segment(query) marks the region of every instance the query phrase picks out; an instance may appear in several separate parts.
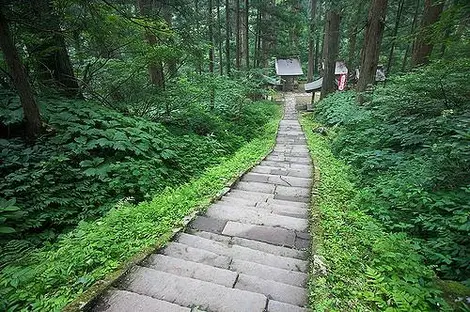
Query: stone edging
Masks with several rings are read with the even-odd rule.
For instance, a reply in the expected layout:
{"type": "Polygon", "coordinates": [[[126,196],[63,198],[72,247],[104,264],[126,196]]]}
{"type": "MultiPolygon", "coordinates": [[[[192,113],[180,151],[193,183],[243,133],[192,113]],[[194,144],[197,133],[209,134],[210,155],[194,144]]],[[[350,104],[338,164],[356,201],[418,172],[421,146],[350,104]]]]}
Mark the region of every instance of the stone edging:
{"type": "Polygon", "coordinates": [[[92,286],[63,308],[62,312],[73,312],[88,311],[100,297],[107,290],[117,281],[129,272],[131,268],[145,260],[149,255],[162,248],[177,234],[185,230],[188,224],[192,221],[211,204],[221,199],[234,185],[240,181],[241,177],[258,165],[270,154],[273,152],[275,145],[275,140],[278,134],[280,121],[283,119],[285,113],[284,110],[279,121],[274,137],[274,142],[268,152],[260,158],[245,170],[227,182],[226,186],[216,195],[212,197],[207,205],[197,207],[194,211],[183,219],[180,226],[174,228],[171,232],[163,234],[154,245],[148,247],[125,262],[116,270],[110,273],[103,279],[96,281],[92,286]]]}

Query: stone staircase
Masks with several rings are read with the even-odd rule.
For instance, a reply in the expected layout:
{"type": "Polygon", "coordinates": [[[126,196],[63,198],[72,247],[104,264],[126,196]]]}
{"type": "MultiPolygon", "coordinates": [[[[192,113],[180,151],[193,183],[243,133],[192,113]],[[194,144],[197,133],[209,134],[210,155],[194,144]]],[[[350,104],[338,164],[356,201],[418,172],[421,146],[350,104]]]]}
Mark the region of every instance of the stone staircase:
{"type": "Polygon", "coordinates": [[[219,201],[210,206],[205,215],[196,218],[185,233],[181,233],[162,250],[150,256],[142,263],[136,267],[102,297],[92,311],[155,311],[260,312],[296,312],[307,311],[307,296],[306,289],[308,264],[306,251],[309,247],[308,212],[312,180],[312,166],[303,133],[297,120],[294,94],[286,94],[285,115],[281,123],[274,151],[263,161],[248,173],[219,201]]]}

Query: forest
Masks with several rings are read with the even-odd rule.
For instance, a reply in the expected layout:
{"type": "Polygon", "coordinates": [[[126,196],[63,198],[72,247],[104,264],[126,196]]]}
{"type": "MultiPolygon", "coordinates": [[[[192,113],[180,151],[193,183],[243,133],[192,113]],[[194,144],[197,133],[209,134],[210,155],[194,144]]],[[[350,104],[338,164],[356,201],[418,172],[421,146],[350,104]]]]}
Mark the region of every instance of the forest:
{"type": "Polygon", "coordinates": [[[318,250],[331,265],[329,277],[313,277],[309,286],[311,311],[469,311],[470,289],[470,88],[466,74],[470,72],[470,5],[467,0],[224,0],[38,0],[0,0],[0,311],[59,311],[143,250],[164,244],[170,232],[236,175],[247,170],[272,148],[282,111],[275,83],[275,58],[300,58],[305,75],[299,77],[299,93],[305,84],[322,77],[321,100],[313,104],[314,112],[300,117],[311,149],[325,177],[320,201],[311,217],[321,230],[311,232],[323,242],[318,250]],[[345,91],[338,91],[334,68],[339,60],[349,69],[345,91]],[[387,75],[385,81],[376,82],[378,67],[387,75]],[[317,128],[325,129],[322,135],[314,135],[317,128]]]}

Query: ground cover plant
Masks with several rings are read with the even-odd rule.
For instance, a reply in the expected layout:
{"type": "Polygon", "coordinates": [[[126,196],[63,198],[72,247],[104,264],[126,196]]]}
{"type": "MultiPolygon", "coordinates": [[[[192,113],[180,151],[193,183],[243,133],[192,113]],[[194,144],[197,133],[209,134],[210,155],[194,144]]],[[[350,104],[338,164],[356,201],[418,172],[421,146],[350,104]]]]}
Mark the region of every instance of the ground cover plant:
{"type": "Polygon", "coordinates": [[[58,311],[98,280],[116,269],[135,254],[151,246],[164,243],[172,229],[180,224],[185,217],[198,209],[202,209],[210,203],[210,199],[223,189],[228,181],[248,169],[267,154],[273,146],[281,111],[276,110],[275,117],[263,127],[259,136],[243,146],[232,156],[227,158],[218,165],[207,170],[200,176],[181,186],[174,188],[168,188],[148,201],[143,202],[137,205],[124,201],[113,208],[104,216],[94,221],[82,221],[77,228],[62,236],[54,243],[35,251],[3,268],[0,278],[0,295],[2,299],[0,309],[12,311],[25,309],[35,311],[58,311]]]}
{"type": "Polygon", "coordinates": [[[301,123],[306,134],[311,156],[319,173],[320,178],[315,187],[316,196],[312,204],[311,229],[313,236],[311,278],[309,284],[309,298],[312,311],[446,311],[450,309],[441,297],[441,293],[436,284],[436,278],[431,268],[424,263],[423,258],[416,249],[416,244],[403,233],[388,233],[383,225],[360,209],[360,192],[354,172],[344,161],[335,157],[332,152],[330,138],[313,131],[322,125],[313,120],[313,115],[302,116],[301,123]]]}

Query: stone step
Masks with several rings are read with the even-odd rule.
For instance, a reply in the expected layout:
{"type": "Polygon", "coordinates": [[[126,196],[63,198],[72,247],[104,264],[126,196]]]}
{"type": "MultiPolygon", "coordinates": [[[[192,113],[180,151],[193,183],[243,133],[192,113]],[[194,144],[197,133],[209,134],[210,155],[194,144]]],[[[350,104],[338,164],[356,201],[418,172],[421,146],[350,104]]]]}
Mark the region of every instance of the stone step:
{"type": "Polygon", "coordinates": [[[277,185],[290,186],[309,188],[311,187],[312,181],[311,179],[302,178],[279,175],[266,174],[250,172],[243,176],[242,181],[247,182],[253,182],[268,183],[277,185]]]}
{"type": "Polygon", "coordinates": [[[301,152],[296,152],[292,151],[285,149],[287,150],[281,150],[273,151],[270,155],[270,156],[283,157],[289,157],[306,158],[310,157],[309,153],[307,151],[301,152]]]}
{"type": "Polygon", "coordinates": [[[306,231],[308,227],[308,221],[304,219],[280,215],[272,213],[266,209],[253,207],[253,208],[241,206],[236,207],[231,205],[213,204],[208,209],[206,213],[207,216],[212,218],[233,221],[243,223],[278,227],[300,231],[306,231]]]}
{"type": "Polygon", "coordinates": [[[265,295],[244,290],[225,287],[220,285],[167,273],[143,267],[137,267],[137,269],[130,273],[126,278],[123,284],[124,288],[131,291],[158,299],[174,303],[182,306],[191,307],[196,306],[204,310],[226,312],[240,312],[244,311],[249,312],[264,311],[266,305],[267,299],[265,295]]]}
{"type": "Polygon", "coordinates": [[[283,205],[291,207],[295,207],[300,208],[309,209],[309,205],[308,203],[296,202],[287,200],[271,198],[268,198],[265,202],[269,204],[279,205],[283,205]]]}
{"type": "Polygon", "coordinates": [[[207,250],[192,246],[176,242],[172,242],[160,252],[163,254],[175,258],[179,258],[184,260],[196,262],[208,265],[219,268],[228,269],[231,259],[227,256],[218,254],[207,250]]]}
{"type": "Polygon", "coordinates": [[[277,168],[292,169],[299,169],[307,172],[311,172],[313,168],[312,165],[305,164],[301,164],[286,162],[276,161],[264,160],[259,164],[263,166],[268,166],[277,168]]]}
{"type": "Polygon", "coordinates": [[[240,181],[235,185],[234,189],[242,190],[261,193],[273,194],[275,189],[275,185],[267,183],[253,182],[246,182],[240,181]]]}
{"type": "Polygon", "coordinates": [[[197,216],[193,221],[189,223],[188,227],[192,229],[196,229],[204,231],[219,233],[222,233],[223,229],[224,229],[227,222],[227,220],[223,220],[211,218],[209,218],[205,216],[197,216]]]}
{"type": "Polygon", "coordinates": [[[272,300],[269,300],[267,310],[267,312],[308,312],[307,308],[304,308],[297,306],[281,302],[272,300]]]}
{"type": "Polygon", "coordinates": [[[234,259],[230,265],[230,269],[237,272],[252,276],[256,276],[265,280],[269,280],[298,287],[305,287],[308,277],[308,275],[304,273],[286,270],[260,264],[252,262],[234,259]]]}
{"type": "Polygon", "coordinates": [[[294,187],[288,187],[279,185],[277,186],[276,187],[275,192],[274,199],[286,200],[291,201],[308,203],[310,202],[310,198],[311,190],[306,188],[294,187]]]}
{"type": "Polygon", "coordinates": [[[177,240],[179,242],[188,246],[208,251],[216,254],[234,259],[244,260],[287,270],[306,272],[308,263],[305,261],[293,258],[278,256],[268,253],[237,245],[229,245],[219,242],[197,236],[184,233],[181,233],[177,240]]]}
{"type": "MultiPolygon", "coordinates": [[[[270,203],[264,202],[258,202],[255,206],[251,205],[247,205],[239,202],[234,203],[229,201],[220,201],[212,205],[221,206],[226,206],[238,209],[252,209],[280,216],[289,217],[300,219],[307,219],[308,221],[309,212],[307,209],[288,206],[289,205],[278,205],[270,203]]],[[[211,232],[218,232],[220,231],[215,231],[211,230],[211,232]]],[[[248,223],[257,224],[257,223],[248,222],[248,223]]]]}
{"type": "Polygon", "coordinates": [[[232,198],[238,198],[255,201],[258,202],[265,202],[269,200],[270,199],[274,199],[274,194],[261,193],[257,192],[244,190],[237,189],[233,189],[224,196],[232,198]]]}
{"type": "Polygon", "coordinates": [[[265,295],[269,298],[274,300],[299,306],[303,306],[307,304],[307,296],[305,290],[303,288],[285,284],[269,280],[265,280],[255,276],[240,274],[234,288],[238,289],[245,290],[265,295]]]}
{"type": "Polygon", "coordinates": [[[246,239],[237,237],[233,237],[202,231],[192,231],[191,234],[226,244],[238,245],[265,252],[284,257],[296,258],[304,261],[307,257],[307,253],[303,251],[286,247],[279,246],[253,240],[246,239]]]}
{"type": "Polygon", "coordinates": [[[250,171],[253,173],[269,174],[276,175],[289,176],[303,178],[311,178],[312,174],[310,170],[306,171],[298,169],[280,168],[275,167],[263,166],[260,165],[255,167],[250,171]]]}
{"type": "Polygon", "coordinates": [[[180,306],[166,301],[160,300],[147,296],[123,290],[113,289],[106,293],[105,297],[106,299],[100,301],[92,310],[94,312],[145,312],[151,311],[156,312],[191,312],[190,308],[180,306]]]}
{"type": "Polygon", "coordinates": [[[237,278],[237,273],[232,271],[226,270],[196,262],[171,257],[159,254],[153,254],[145,261],[144,266],[153,269],[176,275],[196,279],[221,285],[227,287],[232,288],[237,278]]]}
{"type": "Polygon", "coordinates": [[[240,198],[228,196],[223,196],[218,202],[220,203],[238,205],[249,206],[254,207],[261,202],[256,200],[245,198],[240,198]]]}
{"type": "Polygon", "coordinates": [[[274,161],[285,162],[301,164],[310,164],[312,163],[309,157],[303,157],[283,156],[277,156],[271,155],[265,158],[268,161],[274,161]]]}
{"type": "Polygon", "coordinates": [[[280,246],[295,247],[295,240],[296,236],[294,231],[280,228],[276,228],[264,226],[252,225],[229,221],[226,225],[222,233],[224,235],[232,236],[263,242],[280,246]]]}

